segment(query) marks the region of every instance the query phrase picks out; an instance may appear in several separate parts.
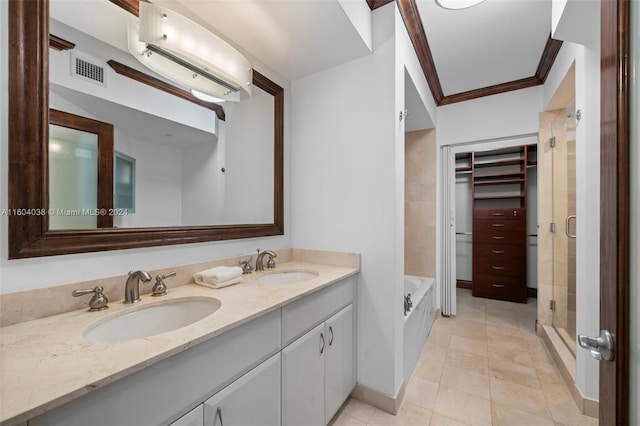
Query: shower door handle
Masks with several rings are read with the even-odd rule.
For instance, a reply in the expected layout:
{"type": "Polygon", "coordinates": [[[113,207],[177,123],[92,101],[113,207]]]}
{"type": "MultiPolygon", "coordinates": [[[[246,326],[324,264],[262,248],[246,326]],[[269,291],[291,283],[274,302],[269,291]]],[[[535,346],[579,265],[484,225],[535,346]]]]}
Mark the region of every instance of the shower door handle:
{"type": "Polygon", "coordinates": [[[576,238],[576,234],[571,234],[570,231],[570,222],[572,219],[576,219],[576,215],[570,215],[566,217],[565,222],[565,232],[568,238],[576,238]]]}
{"type": "Polygon", "coordinates": [[[578,335],[578,342],[581,347],[585,349],[588,349],[593,357],[598,360],[611,361],[614,359],[615,345],[613,337],[608,330],[601,330],[599,337],[590,337],[583,335],[578,335]]]}

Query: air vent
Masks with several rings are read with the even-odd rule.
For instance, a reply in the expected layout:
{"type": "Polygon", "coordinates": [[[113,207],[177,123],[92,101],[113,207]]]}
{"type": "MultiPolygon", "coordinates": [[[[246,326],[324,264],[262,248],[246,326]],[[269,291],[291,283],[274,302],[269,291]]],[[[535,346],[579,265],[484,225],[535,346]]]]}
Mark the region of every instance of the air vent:
{"type": "Polygon", "coordinates": [[[89,81],[106,87],[106,76],[105,67],[97,60],[79,52],[74,52],[71,56],[71,67],[72,75],[87,81],[89,81]]]}

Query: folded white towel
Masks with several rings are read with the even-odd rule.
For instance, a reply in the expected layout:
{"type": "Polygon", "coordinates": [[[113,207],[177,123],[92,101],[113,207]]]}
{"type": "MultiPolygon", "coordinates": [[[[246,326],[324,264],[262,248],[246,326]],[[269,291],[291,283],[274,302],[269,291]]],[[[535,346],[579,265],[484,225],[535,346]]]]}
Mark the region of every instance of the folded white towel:
{"type": "Polygon", "coordinates": [[[233,279],[242,275],[242,269],[239,267],[232,267],[220,266],[196,273],[194,276],[195,281],[199,283],[201,282],[209,284],[215,284],[233,279]]]}
{"type": "Polygon", "coordinates": [[[214,283],[199,281],[196,278],[196,284],[211,288],[217,289],[229,286],[235,284],[240,283],[241,281],[241,277],[236,277],[229,280],[214,283]]]}

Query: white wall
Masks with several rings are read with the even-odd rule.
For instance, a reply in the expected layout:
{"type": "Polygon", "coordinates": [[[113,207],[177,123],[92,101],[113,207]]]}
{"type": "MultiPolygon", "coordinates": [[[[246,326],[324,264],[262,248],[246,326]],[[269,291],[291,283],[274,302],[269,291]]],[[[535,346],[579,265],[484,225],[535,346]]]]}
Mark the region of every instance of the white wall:
{"type": "Polygon", "coordinates": [[[542,86],[536,86],[530,88],[494,95],[439,107],[437,111],[437,136],[438,146],[465,143],[534,133],[538,133],[538,114],[542,109],[542,86]]]}
{"type": "Polygon", "coordinates": [[[294,247],[361,252],[361,273],[358,280],[358,383],[391,396],[395,395],[394,360],[395,331],[394,320],[395,307],[388,301],[395,300],[395,287],[397,282],[395,243],[396,221],[400,220],[394,204],[396,167],[395,161],[394,106],[394,40],[389,40],[370,55],[292,82],[292,138],[295,142],[292,151],[292,196],[293,200],[292,243],[294,247]]]}
{"type": "MultiPolygon", "coordinates": [[[[285,89],[285,177],[284,181],[285,205],[285,236],[260,238],[127,250],[15,260],[8,261],[8,221],[6,216],[0,216],[0,292],[5,293],[100,278],[126,272],[133,269],[155,269],[231,256],[238,254],[254,254],[257,247],[264,249],[281,249],[291,247],[290,230],[291,211],[290,206],[290,178],[289,167],[290,155],[289,116],[291,107],[289,85],[285,80],[253,58],[249,58],[256,68],[285,89]]],[[[0,208],[7,208],[8,138],[8,77],[6,67],[2,65],[0,72],[0,208]]],[[[7,12],[8,2],[0,2],[0,63],[7,64],[8,27],[7,12]]]]}
{"type": "Polygon", "coordinates": [[[295,142],[292,152],[293,245],[319,249],[331,249],[361,252],[362,262],[358,285],[358,384],[390,396],[395,396],[402,382],[402,286],[404,259],[404,127],[398,120],[398,112],[404,108],[404,72],[408,48],[398,46],[409,38],[400,40],[399,31],[406,32],[394,3],[374,11],[374,52],[370,55],[292,82],[292,136],[295,142]]]}
{"type": "Polygon", "coordinates": [[[221,169],[226,165],[224,160],[225,154],[226,140],[225,123],[221,121],[218,127],[218,142],[207,142],[191,146],[183,150],[182,171],[182,195],[183,225],[190,226],[205,225],[209,223],[223,224],[224,214],[225,192],[225,174],[221,169]]]}
{"type": "Polygon", "coordinates": [[[274,127],[274,97],[255,87],[253,97],[238,103],[228,102],[224,104],[226,120],[218,123],[218,140],[188,147],[183,150],[183,174],[182,191],[183,225],[258,223],[272,223],[274,216],[274,189],[273,185],[274,163],[274,147],[273,143],[274,127]]]}
{"type": "Polygon", "coordinates": [[[135,159],[135,211],[124,216],[114,217],[114,226],[121,227],[136,227],[179,226],[182,222],[182,182],[183,152],[179,147],[163,145],[151,141],[134,138],[115,127],[114,132],[114,150],[124,154],[135,159]]]}
{"type": "Polygon", "coordinates": [[[224,124],[225,128],[225,183],[224,216],[223,223],[273,223],[273,210],[274,194],[273,188],[274,162],[274,146],[273,142],[274,128],[274,100],[273,96],[255,87],[253,97],[236,104],[226,104],[227,119],[224,124]]]}

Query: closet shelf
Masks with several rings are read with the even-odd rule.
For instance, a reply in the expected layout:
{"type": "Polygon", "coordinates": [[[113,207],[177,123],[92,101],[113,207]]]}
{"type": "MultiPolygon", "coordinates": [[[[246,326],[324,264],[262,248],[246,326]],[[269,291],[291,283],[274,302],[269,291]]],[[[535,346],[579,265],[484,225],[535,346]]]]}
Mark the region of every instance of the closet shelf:
{"type": "Polygon", "coordinates": [[[526,197],[523,195],[502,195],[482,196],[476,196],[478,195],[474,196],[474,200],[489,200],[510,199],[523,199],[526,197]]]}
{"type": "Polygon", "coordinates": [[[514,165],[523,164],[524,160],[525,160],[523,156],[518,158],[510,159],[504,159],[487,161],[479,162],[474,162],[474,168],[489,167],[494,167],[501,166],[514,165]]]}
{"type": "Polygon", "coordinates": [[[455,172],[465,172],[473,170],[471,166],[468,166],[464,167],[456,167],[455,172]]]}
{"type": "Polygon", "coordinates": [[[519,184],[524,183],[524,178],[510,178],[506,179],[500,179],[486,180],[480,181],[476,180],[474,181],[474,185],[478,186],[479,185],[487,185],[508,184],[519,184]]]}

